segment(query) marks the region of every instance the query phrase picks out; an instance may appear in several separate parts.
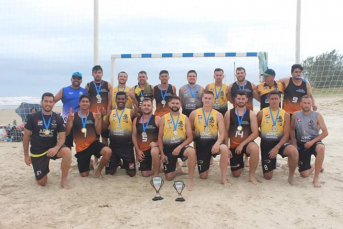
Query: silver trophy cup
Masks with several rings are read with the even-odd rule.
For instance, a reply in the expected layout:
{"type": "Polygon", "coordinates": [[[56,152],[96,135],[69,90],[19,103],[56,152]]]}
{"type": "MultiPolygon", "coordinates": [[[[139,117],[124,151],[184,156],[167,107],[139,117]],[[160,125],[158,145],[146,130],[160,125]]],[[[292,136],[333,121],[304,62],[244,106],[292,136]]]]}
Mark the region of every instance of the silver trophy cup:
{"type": "Polygon", "coordinates": [[[178,196],[175,200],[175,201],[179,201],[181,202],[186,200],[182,197],[182,195],[181,194],[183,190],[185,187],[185,185],[183,181],[175,181],[173,186],[176,191],[177,191],[178,195],[178,196]]]}
{"type": "Polygon", "coordinates": [[[162,177],[152,177],[151,181],[150,182],[150,183],[155,190],[156,192],[155,197],[151,200],[155,201],[159,200],[163,200],[163,196],[162,198],[159,192],[162,187],[164,183],[164,181],[162,177]]]}

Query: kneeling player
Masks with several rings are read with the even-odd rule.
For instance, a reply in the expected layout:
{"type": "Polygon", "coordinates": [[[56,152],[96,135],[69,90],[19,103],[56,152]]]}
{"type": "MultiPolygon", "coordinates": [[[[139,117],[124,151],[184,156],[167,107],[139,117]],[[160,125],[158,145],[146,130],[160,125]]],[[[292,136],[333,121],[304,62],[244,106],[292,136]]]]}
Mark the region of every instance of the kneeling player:
{"type": "Polygon", "coordinates": [[[212,108],[214,101],[214,93],[210,91],[205,91],[202,98],[203,107],[195,110],[191,113],[190,118],[190,122],[195,136],[195,140],[194,145],[196,149],[197,159],[197,163],[200,176],[201,179],[205,179],[207,178],[210,166],[211,156],[216,157],[216,155],[221,154],[220,161],[221,177],[221,181],[224,185],[228,183],[226,176],[228,159],[229,155],[229,151],[227,147],[224,143],[225,133],[225,125],[218,125],[223,123],[223,117],[221,113],[212,108]],[[219,132],[219,138],[218,135],[218,130],[219,132]]]}
{"type": "Polygon", "coordinates": [[[190,123],[188,118],[184,115],[179,112],[181,104],[180,102],[180,98],[176,96],[172,96],[168,104],[170,109],[170,113],[165,114],[161,119],[159,125],[158,145],[161,153],[161,159],[164,164],[165,178],[170,181],[174,179],[176,175],[176,167],[177,159],[180,158],[184,161],[188,159],[188,177],[189,175],[188,184],[188,190],[193,190],[194,186],[193,182],[196,159],[195,150],[187,144],[189,144],[192,142],[192,132],[190,123]]]}
{"type": "Polygon", "coordinates": [[[284,109],[279,108],[279,104],[281,96],[279,91],[271,91],[269,94],[269,98],[270,106],[263,109],[258,113],[257,117],[260,128],[261,138],[261,145],[262,165],[264,177],[265,179],[270,180],[273,176],[273,171],[276,167],[276,158],[278,153],[283,157],[288,157],[289,169],[289,174],[288,181],[292,186],[294,183],[294,172],[297,166],[298,160],[298,151],[292,144],[288,143],[289,138],[290,134],[290,116],[284,109]]]}
{"type": "Polygon", "coordinates": [[[235,99],[235,103],[238,106],[225,113],[225,124],[227,133],[230,140],[230,150],[232,154],[232,158],[230,160],[231,170],[233,177],[238,177],[241,175],[244,165],[243,154],[250,156],[249,165],[249,181],[254,184],[257,184],[258,181],[255,177],[255,172],[258,164],[259,158],[259,150],[257,145],[254,141],[258,136],[258,126],[256,116],[253,112],[249,110],[246,106],[248,99],[246,91],[238,90],[235,99]]]}
{"type": "Polygon", "coordinates": [[[139,169],[144,177],[153,175],[158,177],[159,173],[160,162],[159,157],[159,149],[157,144],[158,136],[158,125],[161,118],[152,114],[153,108],[152,100],[149,98],[144,98],[141,105],[142,116],[135,118],[133,122],[132,141],[135,147],[136,153],[139,163],[139,169]]]}
{"type": "Polygon", "coordinates": [[[90,106],[90,100],[88,95],[82,95],[79,99],[79,103],[80,109],[78,112],[72,113],[72,109],[70,107],[70,112],[68,117],[67,126],[67,134],[69,134],[72,129],[73,136],[76,146],[76,152],[75,156],[77,159],[79,172],[82,177],[89,177],[91,155],[93,155],[98,158],[102,157],[100,161],[99,165],[95,174],[99,179],[103,179],[101,172],[104,167],[110,159],[112,153],[111,149],[104,144],[99,142],[99,136],[102,131],[102,123],[101,114],[99,109],[97,113],[90,112],[89,108],[90,106]]]}
{"type": "Polygon", "coordinates": [[[303,110],[295,112],[292,118],[291,126],[292,130],[291,135],[292,144],[299,149],[299,161],[298,163],[300,175],[303,177],[307,177],[315,170],[313,182],[315,188],[320,188],[321,186],[319,179],[319,174],[322,170],[322,166],[324,158],[325,147],[321,140],[328,136],[328,131],[322,115],[315,111],[310,111],[313,104],[311,96],[306,95],[301,98],[300,106],[303,110]],[[315,155],[316,158],[314,167],[311,167],[311,155],[315,155]],[[319,134],[320,129],[323,131],[319,134]]]}

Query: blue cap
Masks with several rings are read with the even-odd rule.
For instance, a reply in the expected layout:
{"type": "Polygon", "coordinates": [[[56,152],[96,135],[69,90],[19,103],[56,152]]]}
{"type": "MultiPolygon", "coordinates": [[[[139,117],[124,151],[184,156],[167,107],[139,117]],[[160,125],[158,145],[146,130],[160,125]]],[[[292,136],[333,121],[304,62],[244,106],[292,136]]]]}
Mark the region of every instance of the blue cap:
{"type": "Polygon", "coordinates": [[[76,77],[75,76],[83,78],[82,77],[82,73],[80,72],[74,72],[72,75],[72,77],[76,77]]]}
{"type": "Polygon", "coordinates": [[[264,73],[263,75],[266,76],[270,76],[271,75],[275,76],[276,75],[274,70],[272,69],[267,69],[264,73]]]}

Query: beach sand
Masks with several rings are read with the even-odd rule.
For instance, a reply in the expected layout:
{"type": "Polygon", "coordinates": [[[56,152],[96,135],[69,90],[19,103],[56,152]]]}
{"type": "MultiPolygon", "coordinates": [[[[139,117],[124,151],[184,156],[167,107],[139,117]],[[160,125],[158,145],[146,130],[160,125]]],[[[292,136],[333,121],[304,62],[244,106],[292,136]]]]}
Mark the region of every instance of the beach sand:
{"type": "MultiPolygon", "coordinates": [[[[151,199],[155,193],[149,182],[151,178],[144,178],[139,174],[133,178],[129,178],[122,169],[114,176],[106,176],[102,181],[95,178],[93,170],[89,178],[81,178],[78,173],[75,156],[68,177],[72,189],[66,190],[60,188],[60,161],[50,161],[49,181],[46,187],[39,187],[35,182],[32,167],[26,166],[23,155],[22,143],[0,143],[1,162],[0,167],[0,228],[160,228],[261,228],[265,229],[276,228],[343,228],[343,169],[342,162],[343,156],[340,149],[343,141],[341,125],[341,116],[343,112],[343,101],[340,97],[330,99],[317,99],[319,110],[323,115],[329,130],[329,136],[323,141],[326,146],[326,152],[324,164],[325,171],[319,176],[323,187],[319,189],[313,188],[312,181],[313,175],[305,179],[300,177],[297,171],[295,177],[296,185],[291,187],[287,181],[288,170],[285,159],[277,158],[282,166],[275,170],[273,179],[269,181],[264,180],[262,174],[262,167],[258,167],[256,175],[263,182],[255,186],[248,182],[248,169],[244,169],[242,176],[238,179],[228,175],[231,186],[225,188],[220,182],[220,174],[218,157],[213,161],[208,180],[200,180],[196,170],[195,190],[190,192],[185,189],[182,194],[185,198],[186,202],[176,202],[177,192],[172,188],[173,182],[166,181],[160,192],[165,199],[154,203],[151,199]]],[[[0,110],[0,124],[12,123],[15,116],[14,110],[0,110]]],[[[183,180],[187,185],[187,175],[180,176],[175,180],[183,180]]]]}

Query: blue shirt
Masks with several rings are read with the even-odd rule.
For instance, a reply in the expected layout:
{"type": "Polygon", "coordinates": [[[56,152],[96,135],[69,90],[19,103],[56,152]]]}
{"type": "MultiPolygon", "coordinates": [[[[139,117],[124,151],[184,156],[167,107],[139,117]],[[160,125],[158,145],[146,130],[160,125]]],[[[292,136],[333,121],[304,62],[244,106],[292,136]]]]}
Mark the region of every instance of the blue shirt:
{"type": "Polygon", "coordinates": [[[67,121],[69,110],[71,107],[73,113],[78,111],[79,109],[79,97],[82,95],[87,94],[86,90],[85,89],[81,87],[78,89],[74,89],[70,86],[63,88],[62,103],[63,103],[62,116],[65,122],[67,121]]]}

